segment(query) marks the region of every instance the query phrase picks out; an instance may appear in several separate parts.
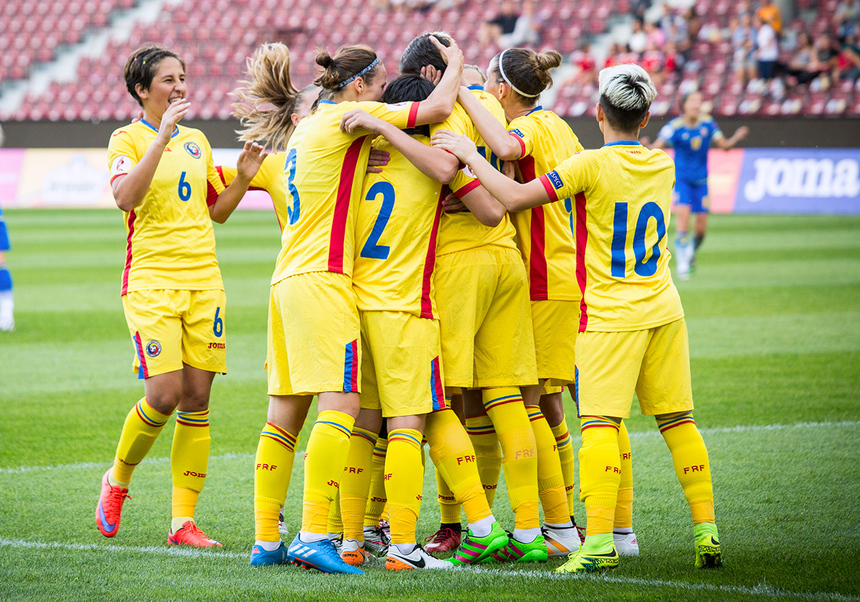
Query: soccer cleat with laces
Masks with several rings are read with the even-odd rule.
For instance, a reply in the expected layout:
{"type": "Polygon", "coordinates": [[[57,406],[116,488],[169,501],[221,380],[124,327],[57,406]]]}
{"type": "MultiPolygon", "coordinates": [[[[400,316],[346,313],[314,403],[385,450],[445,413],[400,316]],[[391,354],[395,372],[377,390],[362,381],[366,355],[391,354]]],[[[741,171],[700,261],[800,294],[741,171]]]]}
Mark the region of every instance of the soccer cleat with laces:
{"type": "Polygon", "coordinates": [[[542,562],[546,562],[548,558],[548,552],[546,542],[544,537],[540,534],[533,542],[525,543],[519,541],[511,536],[507,545],[503,548],[483,559],[479,562],[516,562],[521,563],[542,562]]]}
{"type": "Polygon", "coordinates": [[[453,564],[449,562],[437,559],[426,552],[420,545],[416,545],[412,552],[408,554],[403,554],[396,545],[389,546],[385,565],[386,569],[396,571],[418,569],[450,569],[455,568],[453,564]]]}
{"type": "Polygon", "coordinates": [[[616,569],[619,563],[619,556],[614,544],[610,551],[599,553],[593,553],[586,551],[583,547],[578,551],[570,556],[567,562],[555,570],[556,573],[572,573],[576,574],[598,572],[616,569]]]}
{"type": "Polygon", "coordinates": [[[572,553],[576,552],[581,546],[581,542],[578,533],[574,526],[567,529],[555,529],[548,527],[543,527],[542,533],[546,542],[547,551],[550,558],[567,556],[572,553]]]}
{"type": "Polygon", "coordinates": [[[276,550],[270,551],[266,550],[258,545],[253,546],[250,558],[250,566],[266,566],[286,564],[290,564],[291,560],[288,555],[286,545],[281,541],[279,546],[276,550]]]}
{"type": "Polygon", "coordinates": [[[613,539],[619,556],[639,556],[639,547],[635,533],[621,533],[613,532],[613,539]]]}
{"type": "Polygon", "coordinates": [[[298,533],[288,548],[288,554],[294,564],[310,569],[315,569],[327,573],[364,574],[363,571],[344,562],[338,554],[332,542],[327,539],[309,543],[303,542],[298,533]]]}
{"type": "Polygon", "coordinates": [[[369,564],[371,556],[365,549],[365,542],[360,542],[355,539],[346,539],[343,542],[340,552],[341,559],[348,564],[355,567],[369,564]]]}
{"type": "Polygon", "coordinates": [[[98,529],[105,537],[114,537],[118,531],[120,523],[122,507],[126,498],[132,499],[128,493],[128,489],[117,486],[111,486],[108,479],[110,472],[110,468],[104,475],[101,482],[101,491],[95,512],[95,518],[98,529]]]}
{"type": "Polygon", "coordinates": [[[454,565],[458,566],[482,562],[486,558],[492,558],[492,555],[499,552],[507,546],[509,542],[508,534],[501,528],[497,522],[494,522],[490,533],[484,537],[475,537],[470,530],[462,543],[456,550],[453,556],[447,560],[454,565]]]}
{"type": "Polygon", "coordinates": [[[425,550],[429,553],[441,553],[455,550],[461,543],[461,533],[447,527],[441,528],[427,539],[428,543],[425,546],[425,550]]]}
{"type": "Polygon", "coordinates": [[[696,568],[718,568],[722,566],[721,555],[721,549],[717,529],[715,523],[700,523],[695,526],[695,537],[696,559],[695,564],[696,568]]]}
{"type": "Polygon", "coordinates": [[[390,542],[389,538],[381,528],[378,527],[374,528],[364,528],[365,548],[368,553],[378,556],[384,555],[387,551],[390,542]]]}
{"type": "Polygon", "coordinates": [[[279,511],[278,528],[279,532],[282,536],[288,534],[288,529],[285,523],[284,517],[283,508],[279,511]]]}
{"type": "Polygon", "coordinates": [[[221,543],[206,536],[197,526],[194,522],[189,520],[183,523],[182,527],[174,533],[169,532],[168,541],[168,545],[186,545],[198,548],[223,547],[221,543]]]}

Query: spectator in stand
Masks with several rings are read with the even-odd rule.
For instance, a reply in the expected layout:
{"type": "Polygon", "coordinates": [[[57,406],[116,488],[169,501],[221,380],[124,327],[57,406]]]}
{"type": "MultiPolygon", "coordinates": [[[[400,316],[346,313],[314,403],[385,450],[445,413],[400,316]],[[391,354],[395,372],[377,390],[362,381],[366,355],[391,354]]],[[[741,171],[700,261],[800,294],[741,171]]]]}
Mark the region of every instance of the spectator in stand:
{"type": "Polygon", "coordinates": [[[687,24],[688,30],[688,43],[692,44],[696,40],[698,39],[702,24],[701,18],[696,11],[694,7],[690,7],[683,12],[683,17],[687,24]]]}
{"type": "Polygon", "coordinates": [[[505,0],[501,6],[501,12],[493,19],[483,24],[480,37],[481,46],[486,46],[492,43],[498,44],[500,36],[513,34],[516,27],[520,15],[517,11],[515,3],[509,0],[505,0]]]}
{"type": "Polygon", "coordinates": [[[651,0],[634,0],[631,2],[630,11],[634,17],[640,19],[644,19],[646,13],[651,6],[652,3],[651,0]]]}
{"type": "Polygon", "coordinates": [[[741,13],[737,26],[732,30],[731,39],[733,50],[733,66],[736,79],[744,84],[756,77],[755,42],[757,33],[752,23],[752,16],[748,13],[741,13]]]}
{"type": "Polygon", "coordinates": [[[659,50],[663,50],[667,40],[665,32],[654,22],[648,20],[644,25],[644,30],[646,34],[648,43],[654,45],[659,50]]]}
{"type": "Polygon", "coordinates": [[[852,35],[856,35],[860,21],[860,0],[841,0],[834,13],[833,18],[834,29],[837,37],[841,40],[852,35]]]}
{"type": "Polygon", "coordinates": [[[774,29],[769,23],[764,21],[757,12],[754,22],[757,31],[755,57],[757,61],[757,72],[758,78],[769,81],[773,78],[779,54],[779,48],[776,33],[774,29]]]}
{"type": "Polygon", "coordinates": [[[816,38],[814,46],[814,59],[818,66],[819,71],[818,76],[812,81],[810,86],[813,91],[824,90],[828,89],[832,83],[833,75],[833,71],[837,68],[838,62],[839,50],[829,33],[823,33],[816,38]]]}
{"type": "Polygon", "coordinates": [[[665,48],[664,69],[664,73],[666,76],[670,76],[674,73],[681,70],[684,65],[684,59],[682,55],[678,53],[677,48],[674,42],[667,42],[665,48]]]}
{"type": "Polygon", "coordinates": [[[808,33],[802,32],[798,35],[796,52],[787,67],[788,78],[787,83],[790,85],[802,85],[810,83],[818,77],[822,72],[827,70],[827,65],[819,62],[817,52],[808,33]]]}
{"type": "Polygon", "coordinates": [[[534,1],[526,1],[524,5],[522,14],[516,19],[516,23],[512,33],[499,36],[498,43],[501,48],[507,48],[538,45],[540,38],[539,32],[541,24],[536,12],[534,1]]]}
{"type": "Polygon", "coordinates": [[[644,22],[642,18],[636,18],[633,23],[633,27],[631,35],[628,41],[628,45],[631,51],[639,55],[645,52],[647,47],[648,37],[643,28],[644,22]]]}
{"type": "Polygon", "coordinates": [[[772,27],[777,36],[782,32],[782,19],[779,7],[771,0],[761,0],[756,15],[762,22],[766,23],[772,27]]]}
{"type": "Polygon", "coordinates": [[[836,73],[838,79],[856,81],[860,78],[860,46],[857,45],[856,34],[851,34],[846,36],[840,52],[837,58],[836,73]]]}
{"type": "Polygon", "coordinates": [[[597,78],[596,61],[588,42],[583,42],[581,48],[573,52],[569,58],[569,62],[576,68],[576,72],[562,84],[570,83],[597,83],[597,78]]]}
{"type": "Polygon", "coordinates": [[[650,75],[655,85],[659,87],[662,83],[664,78],[664,56],[653,41],[649,42],[647,50],[643,53],[639,63],[642,68],[650,75]]]}

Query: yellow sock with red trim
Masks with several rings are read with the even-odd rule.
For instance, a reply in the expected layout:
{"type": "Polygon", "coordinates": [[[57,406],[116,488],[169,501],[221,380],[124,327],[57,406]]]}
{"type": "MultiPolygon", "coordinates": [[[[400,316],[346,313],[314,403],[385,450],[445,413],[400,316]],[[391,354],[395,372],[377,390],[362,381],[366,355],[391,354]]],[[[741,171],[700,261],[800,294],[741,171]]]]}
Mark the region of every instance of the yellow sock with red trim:
{"type": "Polygon", "coordinates": [[[408,544],[416,542],[416,525],[420,509],[423,481],[422,458],[422,433],[413,429],[394,429],[389,431],[388,441],[389,445],[385,467],[385,483],[389,506],[389,521],[391,529],[391,543],[396,544],[408,544]]]}
{"type": "MultiPolygon", "coordinates": [[[[440,522],[443,524],[449,524],[460,523],[461,519],[461,506],[454,493],[448,485],[438,466],[435,467],[435,473],[437,488],[437,497],[440,508],[440,522]]],[[[431,458],[434,458],[434,465],[437,464],[431,447],[431,458]]]]}
{"type": "Polygon", "coordinates": [[[632,454],[629,434],[623,419],[619,426],[618,440],[619,448],[621,473],[614,522],[614,529],[632,529],[633,493],[632,454]]]}
{"type": "Polygon", "coordinates": [[[278,526],[280,509],[283,505],[288,491],[295,455],[295,449],[298,442],[298,437],[271,423],[267,422],[261,432],[255,459],[254,486],[255,536],[256,541],[274,542],[281,541],[278,526]]]}
{"type": "Polygon", "coordinates": [[[502,464],[502,453],[497,434],[489,415],[483,415],[466,418],[466,431],[470,438],[476,455],[478,472],[490,507],[492,506],[497,488],[502,464]]]}
{"type": "MultiPolygon", "coordinates": [[[[364,521],[370,486],[374,450],[378,438],[377,434],[359,427],[353,427],[349,452],[347,457],[340,489],[340,511],[342,523],[343,540],[349,539],[364,540],[364,521]]],[[[339,531],[332,531],[329,526],[329,532],[334,533],[339,531]]]]}
{"type": "Polygon", "coordinates": [[[713,491],[709,459],[706,447],[692,415],[692,411],[672,415],[666,418],[657,420],[658,427],[671,453],[676,473],[690,507],[694,524],[715,522],[713,491]]]}
{"type": "Polygon", "coordinates": [[[538,454],[538,482],[539,496],[544,515],[544,521],[549,524],[562,525],[569,523],[571,515],[564,486],[564,480],[554,437],[550,428],[539,406],[526,406],[526,410],[534,432],[538,454]]]}
{"type": "Polygon", "coordinates": [[[482,400],[484,407],[493,423],[501,445],[503,457],[502,463],[510,502],[515,514],[515,529],[520,530],[540,528],[538,487],[537,482],[538,463],[535,437],[524,406],[520,390],[512,387],[501,387],[482,390],[482,400]]]}
{"type": "Polygon", "coordinates": [[[331,501],[337,496],[350,443],[351,433],[355,419],[344,413],[332,410],[320,412],[309,437],[305,461],[304,495],[301,532],[321,536],[327,534],[327,523],[331,501]]]}
{"type": "Polygon", "coordinates": [[[587,521],[586,530],[586,541],[593,535],[611,533],[613,529],[614,516],[621,473],[618,446],[618,424],[608,417],[584,416],[580,419],[582,438],[582,446],[579,453],[581,491],[580,496],[585,505],[587,521]]]}
{"type": "Polygon", "coordinates": [[[120,486],[127,488],[135,468],[145,457],[151,448],[170,416],[160,413],[151,406],[145,398],[140,399],[127,415],[118,444],[113,468],[109,476],[111,486],[120,486]]]}
{"type": "MultiPolygon", "coordinates": [[[[450,488],[456,500],[461,504],[468,522],[475,523],[491,516],[492,514],[478,474],[476,455],[469,438],[454,412],[448,409],[430,414],[427,418],[425,434],[430,447],[430,455],[439,473],[450,488]]],[[[459,504],[456,516],[447,520],[443,514],[441,523],[446,524],[460,523],[459,504]]]]}
{"type": "Polygon", "coordinates": [[[173,486],[173,517],[178,524],[183,519],[193,519],[198,496],[203,487],[208,467],[208,462],[211,443],[209,421],[209,409],[197,412],[177,412],[176,424],[171,451],[171,467],[173,486]]]}
{"type": "Polygon", "coordinates": [[[568,427],[565,419],[563,418],[561,423],[555,426],[550,427],[556,443],[556,448],[559,456],[566,495],[570,512],[570,517],[573,518],[574,514],[574,502],[573,497],[575,489],[575,462],[572,442],[568,427]]]}
{"type": "Polygon", "coordinates": [[[388,444],[387,438],[379,437],[374,448],[371,465],[371,471],[370,484],[367,504],[365,510],[364,527],[369,528],[376,528],[383,513],[387,500],[383,476],[388,444]]]}

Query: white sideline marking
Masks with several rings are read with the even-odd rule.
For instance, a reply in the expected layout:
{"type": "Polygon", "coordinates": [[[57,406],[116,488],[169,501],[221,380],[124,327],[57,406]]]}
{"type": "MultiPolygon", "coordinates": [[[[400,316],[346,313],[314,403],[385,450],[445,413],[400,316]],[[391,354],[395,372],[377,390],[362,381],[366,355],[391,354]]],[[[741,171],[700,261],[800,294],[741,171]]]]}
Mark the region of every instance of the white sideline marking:
{"type": "MultiPolygon", "coordinates": [[[[110,460],[105,462],[85,462],[69,464],[42,466],[27,466],[4,468],[0,468],[0,474],[13,474],[44,471],[99,468],[108,469],[111,464],[110,460]]],[[[210,456],[210,460],[220,460],[254,458],[256,454],[246,453],[226,453],[215,456],[210,456]]],[[[145,462],[150,463],[169,463],[170,457],[163,457],[161,458],[146,458],[145,462]]]]}
{"type": "MultiPolygon", "coordinates": [[[[516,578],[521,580],[525,578],[543,580],[587,579],[611,583],[661,588],[670,588],[691,591],[707,591],[725,593],[812,600],[835,601],[856,601],[860,598],[840,594],[793,592],[765,585],[751,587],[698,583],[678,582],[654,579],[630,578],[607,576],[572,576],[540,571],[508,571],[501,569],[476,568],[456,570],[450,572],[451,577],[474,574],[516,578]]],[[[95,551],[126,552],[187,557],[210,558],[247,559],[247,554],[224,551],[212,551],[173,547],[141,546],[120,546],[108,544],[71,544],[56,542],[41,542],[0,538],[0,545],[15,548],[46,549],[60,549],[78,551],[95,551]]]]}

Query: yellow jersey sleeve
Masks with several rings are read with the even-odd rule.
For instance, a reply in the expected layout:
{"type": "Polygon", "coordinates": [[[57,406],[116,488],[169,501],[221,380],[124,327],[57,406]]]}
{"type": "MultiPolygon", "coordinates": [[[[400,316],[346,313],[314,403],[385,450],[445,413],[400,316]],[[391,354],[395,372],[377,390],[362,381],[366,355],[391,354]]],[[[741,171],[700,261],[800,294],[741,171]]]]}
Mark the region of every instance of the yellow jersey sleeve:
{"type": "Polygon", "coordinates": [[[212,206],[216,202],[219,195],[226,187],[214,163],[211,146],[204,136],[205,146],[205,151],[207,159],[207,205],[212,206]]]}
{"type": "Polygon", "coordinates": [[[108,162],[110,174],[110,179],[111,185],[118,176],[127,175],[131,170],[139,161],[145,151],[139,153],[135,145],[135,140],[133,135],[129,131],[129,125],[124,128],[120,128],[112,133],[108,148],[108,162]]]}
{"type": "MultiPolygon", "coordinates": [[[[280,228],[283,232],[286,216],[286,195],[284,185],[284,170],[287,153],[283,151],[269,154],[264,160],[249,186],[249,190],[261,190],[267,192],[271,197],[280,228]]],[[[222,181],[225,185],[229,185],[235,179],[237,172],[236,167],[218,166],[222,181]]]]}

